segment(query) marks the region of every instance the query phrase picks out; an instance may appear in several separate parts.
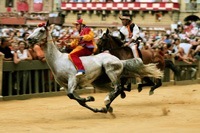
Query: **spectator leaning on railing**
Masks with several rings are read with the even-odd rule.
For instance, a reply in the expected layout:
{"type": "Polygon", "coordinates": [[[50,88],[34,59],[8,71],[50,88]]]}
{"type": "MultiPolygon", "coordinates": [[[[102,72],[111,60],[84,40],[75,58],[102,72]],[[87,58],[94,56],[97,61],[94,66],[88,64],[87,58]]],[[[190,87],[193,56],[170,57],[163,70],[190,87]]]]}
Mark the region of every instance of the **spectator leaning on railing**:
{"type": "Polygon", "coordinates": [[[4,59],[2,60],[6,61],[10,61],[13,60],[13,54],[11,53],[11,49],[9,47],[10,43],[8,39],[9,38],[2,37],[0,40],[0,54],[4,54],[4,59]]]}
{"type": "Polygon", "coordinates": [[[194,53],[194,58],[198,60],[199,62],[200,60],[200,43],[195,50],[194,53]]]}
{"type": "Polygon", "coordinates": [[[26,42],[22,41],[19,41],[18,44],[18,49],[14,54],[14,63],[17,64],[21,61],[28,60],[32,60],[32,56],[31,55],[27,48],[26,49],[27,45],[26,42]]]}
{"type": "Polygon", "coordinates": [[[45,62],[46,60],[45,59],[44,52],[41,46],[42,45],[40,44],[45,42],[40,42],[34,45],[34,46],[29,48],[29,51],[33,58],[33,60],[39,60],[45,62]]]}
{"type": "Polygon", "coordinates": [[[191,54],[191,51],[190,53],[192,46],[189,41],[188,39],[182,39],[181,43],[179,44],[177,56],[178,58],[178,60],[183,61],[189,64],[192,64],[195,60],[191,54]]]}
{"type": "Polygon", "coordinates": [[[198,38],[194,38],[194,40],[192,42],[192,46],[191,51],[190,51],[192,56],[193,56],[195,60],[200,60],[200,37],[196,37],[198,38]]]}

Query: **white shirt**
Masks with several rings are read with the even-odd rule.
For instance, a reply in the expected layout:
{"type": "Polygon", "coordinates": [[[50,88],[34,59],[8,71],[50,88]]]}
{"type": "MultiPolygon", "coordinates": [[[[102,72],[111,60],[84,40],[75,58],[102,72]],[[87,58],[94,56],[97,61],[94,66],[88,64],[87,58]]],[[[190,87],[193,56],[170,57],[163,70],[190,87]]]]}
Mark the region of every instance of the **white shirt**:
{"type": "Polygon", "coordinates": [[[176,45],[173,46],[174,54],[177,54],[178,52],[178,46],[176,45]]]}
{"type": "Polygon", "coordinates": [[[191,44],[187,43],[181,43],[180,42],[179,47],[183,48],[185,56],[186,55],[188,55],[189,51],[192,46],[191,44]]]}
{"type": "Polygon", "coordinates": [[[139,36],[140,31],[137,25],[135,23],[135,26],[133,28],[132,36],[133,37],[129,38],[129,32],[127,27],[126,26],[122,26],[120,30],[120,31],[125,37],[125,41],[130,41],[128,40],[132,39],[136,40],[139,36]]]}
{"type": "Polygon", "coordinates": [[[17,50],[17,55],[19,59],[24,59],[28,58],[28,53],[27,49],[24,49],[22,54],[20,50],[17,50]]]}

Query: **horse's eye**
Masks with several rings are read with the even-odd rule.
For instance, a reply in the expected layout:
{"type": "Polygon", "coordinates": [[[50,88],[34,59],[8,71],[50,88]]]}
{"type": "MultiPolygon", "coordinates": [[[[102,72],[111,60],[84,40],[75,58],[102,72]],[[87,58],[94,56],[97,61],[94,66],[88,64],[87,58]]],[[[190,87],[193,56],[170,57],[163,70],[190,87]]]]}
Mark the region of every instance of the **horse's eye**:
{"type": "Polygon", "coordinates": [[[40,29],[40,32],[44,33],[42,32],[46,31],[44,29],[40,29]]]}

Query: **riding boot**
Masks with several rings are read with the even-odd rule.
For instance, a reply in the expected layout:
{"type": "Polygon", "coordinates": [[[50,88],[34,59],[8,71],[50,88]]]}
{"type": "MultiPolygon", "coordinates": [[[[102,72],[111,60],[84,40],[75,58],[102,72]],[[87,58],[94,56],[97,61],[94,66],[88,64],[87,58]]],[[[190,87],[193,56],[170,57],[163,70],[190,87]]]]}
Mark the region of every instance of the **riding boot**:
{"type": "Polygon", "coordinates": [[[140,58],[143,60],[142,54],[140,50],[138,44],[137,46],[137,50],[140,58]]]}
{"type": "Polygon", "coordinates": [[[134,57],[135,58],[140,58],[137,46],[137,44],[132,43],[131,42],[130,47],[132,50],[134,57]]]}

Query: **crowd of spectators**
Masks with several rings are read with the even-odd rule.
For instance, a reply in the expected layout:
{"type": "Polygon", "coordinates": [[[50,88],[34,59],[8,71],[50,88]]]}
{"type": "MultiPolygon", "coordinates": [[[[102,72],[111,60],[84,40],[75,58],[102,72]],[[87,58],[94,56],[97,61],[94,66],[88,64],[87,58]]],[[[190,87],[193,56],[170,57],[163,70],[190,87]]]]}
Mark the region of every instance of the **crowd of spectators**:
{"type": "MultiPolygon", "coordinates": [[[[200,60],[200,31],[198,23],[194,21],[189,21],[183,24],[180,22],[177,23],[177,27],[172,30],[169,30],[162,34],[154,34],[150,36],[146,36],[142,31],[141,34],[141,38],[142,36],[144,41],[142,49],[152,49],[160,51],[164,56],[166,60],[169,60],[182,61],[188,64],[192,64],[200,60]]],[[[195,77],[198,68],[192,67],[188,69],[184,68],[185,69],[179,71],[182,76],[187,71],[191,71],[191,78],[195,77]]]]}
{"type": "Polygon", "coordinates": [[[200,59],[199,55],[200,35],[199,24],[198,26],[196,22],[188,22],[184,24],[181,24],[180,21],[177,25],[177,28],[172,31],[170,30],[166,31],[166,33],[160,34],[154,34],[150,36],[146,36],[142,31],[141,35],[145,41],[143,49],[144,47],[145,49],[152,48],[162,48],[165,52],[165,57],[168,58],[174,57],[176,61],[177,60],[183,61],[185,62],[189,64],[190,64],[195,61],[200,59]]]}
{"type": "MultiPolygon", "coordinates": [[[[186,63],[191,64],[195,62],[200,59],[200,34],[199,25],[195,22],[190,21],[184,24],[179,22],[177,23],[177,27],[172,30],[169,30],[165,32],[160,32],[152,34],[147,34],[147,32],[141,29],[140,35],[144,41],[140,44],[140,48],[145,49],[152,49],[161,50],[166,59],[174,59],[178,61],[183,61],[186,63]]],[[[2,26],[4,27],[0,27],[0,35],[1,39],[0,46],[0,52],[5,54],[4,60],[13,60],[16,64],[23,60],[33,60],[37,59],[45,62],[44,53],[41,46],[40,48],[40,42],[33,47],[27,47],[26,37],[32,32],[35,27],[22,26],[12,27],[6,26],[2,26]],[[23,50],[26,49],[26,55],[23,55],[23,50]]],[[[56,44],[61,52],[67,52],[67,48],[64,44],[66,43],[58,41],[63,35],[75,33],[73,27],[64,27],[56,25],[54,29],[52,34],[55,40],[56,44]]],[[[96,42],[100,38],[103,33],[103,29],[93,29],[96,36],[96,42]]],[[[196,71],[196,68],[192,68],[193,71],[196,71]]]]}

